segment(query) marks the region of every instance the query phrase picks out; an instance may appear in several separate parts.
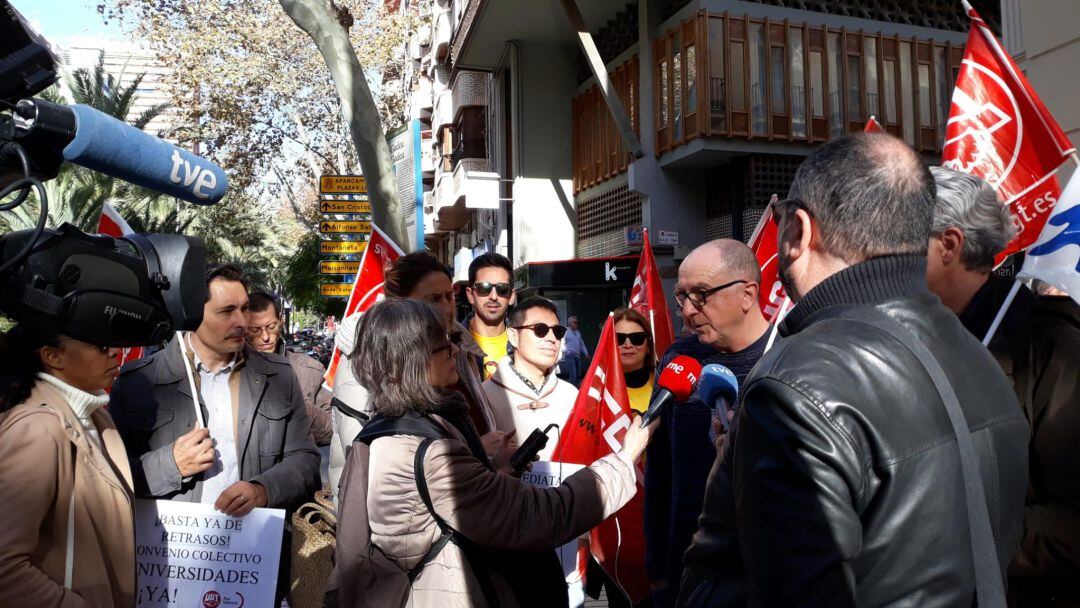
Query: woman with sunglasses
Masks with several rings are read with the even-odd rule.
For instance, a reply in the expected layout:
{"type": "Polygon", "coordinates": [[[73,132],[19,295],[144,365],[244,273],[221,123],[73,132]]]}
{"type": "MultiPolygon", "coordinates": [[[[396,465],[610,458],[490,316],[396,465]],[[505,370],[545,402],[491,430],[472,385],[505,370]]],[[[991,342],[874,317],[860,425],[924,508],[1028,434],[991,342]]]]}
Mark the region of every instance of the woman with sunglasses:
{"type": "Polygon", "coordinates": [[[0,360],[5,364],[0,376],[0,504],[5,506],[5,523],[0,529],[0,606],[32,605],[114,607],[135,604],[135,551],[131,477],[126,451],[107,410],[108,390],[118,374],[117,349],[98,346],[20,324],[0,337],[0,360]]]}
{"type": "Polygon", "coordinates": [[[615,311],[613,316],[617,344],[632,409],[639,413],[643,413],[647,410],[651,396],[654,381],[653,374],[656,364],[652,338],[648,322],[643,315],[632,309],[623,308],[615,311]]]}
{"type": "Polygon", "coordinates": [[[387,300],[372,307],[362,319],[357,352],[351,363],[359,380],[369,388],[375,414],[352,448],[342,485],[337,556],[338,606],[482,607],[567,606],[567,592],[554,561],[553,549],[594,527],[629,501],[636,491],[635,461],[640,457],[655,427],[642,428],[637,417],[626,432],[620,453],[611,454],[572,474],[557,488],[534,486],[494,470],[471,426],[461,427],[453,422],[467,407],[460,392],[449,389],[459,380],[453,358],[458,346],[447,339],[445,328],[431,308],[414,300],[387,300]]]}

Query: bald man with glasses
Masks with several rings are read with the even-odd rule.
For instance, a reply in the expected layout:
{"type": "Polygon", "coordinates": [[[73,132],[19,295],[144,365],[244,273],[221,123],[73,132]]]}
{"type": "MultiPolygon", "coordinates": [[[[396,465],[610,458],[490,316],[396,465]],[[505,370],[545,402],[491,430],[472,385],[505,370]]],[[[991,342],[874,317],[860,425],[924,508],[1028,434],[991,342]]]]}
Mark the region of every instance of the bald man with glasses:
{"type": "MultiPolygon", "coordinates": [[[[698,246],[680,265],[673,299],[685,323],[694,333],[677,339],[661,357],[658,370],[679,354],[691,357],[703,364],[716,363],[729,367],[741,383],[764,352],[770,328],[758,305],[760,271],[753,251],[739,240],[719,239],[698,246]]],[[[661,423],[647,452],[645,495],[646,566],[654,591],[654,601],[658,607],[672,606],[676,597],[683,567],[683,554],[691,542],[702,508],[705,484],[716,455],[715,445],[710,435],[713,424],[713,408],[695,395],[687,403],[662,410],[661,423]]]]}

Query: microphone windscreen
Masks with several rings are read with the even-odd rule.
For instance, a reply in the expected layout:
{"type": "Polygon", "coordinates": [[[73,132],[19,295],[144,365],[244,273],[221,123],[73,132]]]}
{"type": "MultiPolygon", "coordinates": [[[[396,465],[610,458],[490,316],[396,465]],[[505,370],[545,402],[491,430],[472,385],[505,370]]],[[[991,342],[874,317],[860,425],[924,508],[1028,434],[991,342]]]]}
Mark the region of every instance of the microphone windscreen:
{"type": "Polygon", "coordinates": [[[708,364],[702,370],[698,388],[700,396],[705,403],[711,405],[720,397],[724,397],[729,404],[734,402],[738,392],[738,381],[733,372],[725,366],[717,364],[708,364]]]}
{"type": "Polygon", "coordinates": [[[663,369],[657,381],[659,387],[670,391],[678,402],[686,402],[695,391],[702,369],[700,363],[692,358],[684,355],[680,355],[673,358],[663,369]]]}

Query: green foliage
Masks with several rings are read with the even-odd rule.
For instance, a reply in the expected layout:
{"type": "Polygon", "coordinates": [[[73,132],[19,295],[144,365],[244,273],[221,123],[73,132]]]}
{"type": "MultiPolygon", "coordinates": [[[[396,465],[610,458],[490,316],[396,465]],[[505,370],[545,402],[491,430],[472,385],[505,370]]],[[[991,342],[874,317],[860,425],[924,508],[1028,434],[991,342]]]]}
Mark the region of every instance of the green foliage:
{"type": "Polygon", "coordinates": [[[285,278],[281,289],[292,302],[296,309],[303,309],[316,312],[322,316],[334,315],[340,318],[343,314],[346,301],[340,298],[323,298],[319,292],[319,285],[322,280],[318,272],[318,267],[321,256],[319,250],[320,235],[310,233],[302,237],[295,252],[285,264],[284,271],[285,278]]]}

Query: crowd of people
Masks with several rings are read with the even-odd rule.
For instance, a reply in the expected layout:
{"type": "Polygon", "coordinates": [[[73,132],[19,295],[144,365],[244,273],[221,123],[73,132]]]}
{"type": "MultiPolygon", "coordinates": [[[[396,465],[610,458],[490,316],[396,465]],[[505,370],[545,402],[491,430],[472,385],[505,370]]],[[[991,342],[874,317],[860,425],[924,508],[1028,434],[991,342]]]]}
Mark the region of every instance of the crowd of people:
{"type": "MultiPolygon", "coordinates": [[[[645,565],[652,592],[642,606],[990,606],[1006,596],[1010,607],[1080,606],[1080,460],[1070,450],[1080,434],[1080,307],[1066,295],[1043,283],[1021,291],[986,347],[982,343],[1013,282],[993,273],[995,256],[1014,235],[1011,217],[982,179],[927,164],[904,142],[883,134],[856,134],[825,143],[801,164],[787,198],[770,206],[779,227],[780,281],[795,305],[774,328],[759,308],[761,274],[755,254],[742,242],[723,238],[700,245],[681,262],[672,296],[685,334],[659,353],[646,318],[633,308],[613,311],[614,333],[632,411],[643,413],[657,392],[657,372],[678,355],[730,368],[741,388],[726,435],[711,404],[694,395],[644,427],[634,418],[618,452],[569,470],[555,487],[524,484],[510,458],[534,431],[564,426],[576,401],[590,352],[572,316],[564,327],[556,304],[542,297],[516,298],[511,261],[492,252],[473,259],[464,292],[473,314],[459,323],[451,272],[427,251],[401,256],[385,272],[385,300],[339,324],[335,346],[345,355],[328,392],[319,362],[284,350],[279,301],[250,287],[235,265],[208,268],[203,323],[153,354],[118,368],[116,350],[19,324],[0,338],[0,500],[14,519],[0,529],[0,605],[131,606],[135,602],[134,498],[204,503],[238,518],[261,506],[294,510],[326,484],[338,514],[334,573],[326,582],[328,604],[344,606],[578,606],[603,588],[612,607],[633,604],[588,554],[587,532],[628,503],[643,486],[645,565]],[[329,447],[329,479],[320,479],[320,447],[329,447]]],[[[287,595],[289,542],[284,541],[277,596],[287,595]]],[[[551,461],[560,435],[552,433],[538,460],[551,461]]]]}

